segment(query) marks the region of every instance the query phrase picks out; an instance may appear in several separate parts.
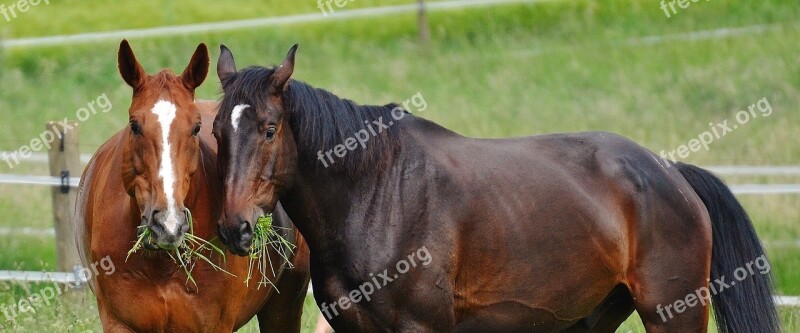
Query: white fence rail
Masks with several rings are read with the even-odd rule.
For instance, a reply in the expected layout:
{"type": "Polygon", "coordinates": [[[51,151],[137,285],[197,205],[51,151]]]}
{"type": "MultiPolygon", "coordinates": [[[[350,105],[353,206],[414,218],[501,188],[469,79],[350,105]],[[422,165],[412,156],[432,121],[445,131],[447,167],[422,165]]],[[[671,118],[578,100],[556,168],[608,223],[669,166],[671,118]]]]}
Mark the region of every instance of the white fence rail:
{"type": "MultiPolygon", "coordinates": [[[[284,16],[170,26],[75,34],[0,40],[0,47],[10,48],[17,47],[31,47],[55,45],[64,45],[93,42],[107,40],[118,40],[124,38],[136,38],[159,37],[197,33],[217,32],[278,25],[297,24],[329,20],[338,20],[352,18],[387,16],[415,12],[420,8],[418,4],[399,5],[335,11],[326,15],[321,12],[284,16]]],[[[782,24],[773,24],[723,28],[662,35],[630,38],[623,44],[630,45],[648,45],[671,41],[691,41],[726,38],[733,36],[766,32],[787,28],[782,24]]],[[[432,11],[458,9],[475,7],[563,1],[564,0],[450,0],[425,3],[426,10],[432,11]]],[[[527,54],[541,54],[544,50],[536,49],[523,52],[527,54]]],[[[795,23],[790,28],[796,28],[800,26],[795,23]]]]}
{"type": "Polygon", "coordinates": [[[74,272],[73,273],[61,272],[50,272],[28,271],[4,271],[0,271],[0,281],[9,281],[29,283],[44,283],[48,282],[59,283],[67,283],[74,284],[77,280],[82,284],[88,282],[74,272]]]}
{"type": "MultiPolygon", "coordinates": [[[[53,36],[12,39],[0,41],[0,47],[7,48],[58,45],[93,42],[107,40],[118,40],[126,38],[160,37],[195,33],[216,32],[280,25],[304,23],[329,20],[384,16],[416,12],[420,6],[416,4],[388,6],[336,11],[325,15],[321,12],[317,12],[286,16],[261,18],[207,23],[190,24],[186,25],[112,31],[53,36]]],[[[430,11],[458,9],[472,7],[493,6],[509,4],[550,2],[560,0],[453,0],[429,2],[425,4],[426,9],[430,11]]]]}
{"type": "MultiPolygon", "coordinates": [[[[26,158],[20,156],[20,162],[48,163],[48,155],[45,153],[32,153],[26,158]]],[[[93,155],[88,153],[80,154],[80,159],[81,163],[88,163],[92,156],[93,155]]],[[[14,152],[4,151],[0,151],[0,156],[9,156],[14,152]]]]}
{"type": "Polygon", "coordinates": [[[67,185],[70,187],[77,187],[80,181],[80,177],[70,177],[63,179],[58,177],[50,176],[19,175],[12,174],[0,174],[0,184],[29,185],[40,186],[38,185],[49,186],[61,186],[63,181],[68,181],[62,185],[67,185]]]}
{"type": "Polygon", "coordinates": [[[20,227],[0,227],[0,236],[31,236],[50,237],[55,236],[55,228],[42,228],[20,227]]]}
{"type": "Polygon", "coordinates": [[[800,184],[744,184],[742,185],[730,185],[731,191],[735,194],[740,195],[763,194],[800,194],[800,184]]]}
{"type": "Polygon", "coordinates": [[[800,296],[774,296],[775,301],[778,305],[785,306],[800,306],[800,296]]]}
{"type": "Polygon", "coordinates": [[[727,166],[710,166],[706,168],[716,174],[732,176],[737,175],[771,176],[790,175],[800,175],[800,166],[761,166],[739,165],[733,166],[732,164],[727,166]]]}
{"type": "MultiPolygon", "coordinates": [[[[752,175],[753,176],[784,176],[800,175],[800,166],[788,165],[716,165],[703,167],[719,175],[728,176],[752,175]]],[[[24,162],[43,163],[48,163],[48,155],[45,153],[31,153],[29,157],[19,159],[24,162]]],[[[82,153],[80,156],[80,161],[85,164],[91,159],[92,153],[82,153]]],[[[12,152],[6,151],[0,151],[0,156],[4,156],[12,154],[12,152]]]]}
{"type": "MultiPolygon", "coordinates": [[[[60,186],[65,185],[71,187],[77,187],[80,181],[80,177],[71,177],[63,179],[58,177],[48,176],[19,175],[11,174],[0,174],[0,184],[24,185],[41,186],[60,186]]],[[[739,184],[730,186],[733,193],[741,195],[762,194],[800,194],[800,184],[739,184]]],[[[745,175],[758,174],[760,173],[739,173],[737,170],[736,173],[727,173],[730,174],[745,175]]]]}

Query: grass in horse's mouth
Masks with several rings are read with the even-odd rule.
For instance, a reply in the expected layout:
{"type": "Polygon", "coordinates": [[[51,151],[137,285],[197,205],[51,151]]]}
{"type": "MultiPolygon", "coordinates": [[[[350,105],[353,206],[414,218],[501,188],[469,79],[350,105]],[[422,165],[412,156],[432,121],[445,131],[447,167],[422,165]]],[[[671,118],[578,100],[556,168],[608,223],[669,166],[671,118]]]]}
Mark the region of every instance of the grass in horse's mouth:
{"type": "MultiPolygon", "coordinates": [[[[192,217],[190,212],[186,209],[190,231],[184,235],[184,241],[174,250],[167,252],[171,259],[182,268],[187,277],[187,284],[190,280],[197,288],[197,284],[191,273],[195,266],[198,259],[207,263],[216,270],[224,272],[230,275],[234,276],[210,260],[209,256],[214,253],[218,253],[224,262],[225,257],[224,251],[210,242],[200,237],[194,235],[192,217]],[[204,255],[203,251],[207,251],[210,255],[204,255]]],[[[133,246],[127,253],[126,260],[134,253],[143,247],[143,243],[150,240],[151,230],[143,225],[138,227],[143,229],[133,246]]]]}
{"type": "Polygon", "coordinates": [[[257,284],[259,288],[263,285],[269,285],[275,288],[275,286],[266,276],[268,266],[273,276],[275,276],[275,270],[270,259],[269,246],[274,249],[289,268],[294,268],[289,258],[296,246],[285,239],[276,229],[290,230],[287,228],[279,227],[273,225],[272,214],[262,216],[258,219],[254,229],[253,242],[250,250],[248,275],[244,282],[249,286],[249,281],[253,278],[254,268],[257,268],[261,273],[261,277],[257,284]]]}
{"type": "MultiPolygon", "coordinates": [[[[254,269],[258,269],[261,274],[258,284],[258,288],[266,285],[275,286],[267,277],[267,269],[275,276],[275,270],[270,259],[269,247],[273,248],[289,268],[294,268],[289,258],[296,246],[284,238],[276,229],[289,230],[288,228],[279,227],[272,225],[272,218],[271,214],[259,218],[255,227],[252,247],[250,248],[248,274],[244,282],[249,286],[250,281],[254,276],[254,269]]],[[[167,253],[184,271],[187,276],[187,284],[190,280],[196,287],[197,285],[191,273],[198,259],[207,263],[217,270],[234,276],[210,260],[209,256],[202,253],[205,252],[219,254],[221,258],[225,259],[224,251],[210,242],[194,235],[191,213],[187,211],[190,228],[189,233],[185,233],[184,240],[178,248],[167,253]]],[[[150,241],[151,230],[144,225],[137,227],[143,230],[132,247],[127,253],[126,260],[133,254],[142,248],[144,243],[150,241]]]]}

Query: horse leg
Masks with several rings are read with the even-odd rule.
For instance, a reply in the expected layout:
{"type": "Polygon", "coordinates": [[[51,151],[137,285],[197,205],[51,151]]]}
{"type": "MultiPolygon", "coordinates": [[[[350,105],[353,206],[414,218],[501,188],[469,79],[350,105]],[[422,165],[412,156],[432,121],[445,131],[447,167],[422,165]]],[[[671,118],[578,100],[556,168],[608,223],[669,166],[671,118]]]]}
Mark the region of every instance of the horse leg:
{"type": "Polygon", "coordinates": [[[604,332],[613,333],[631,314],[634,310],[633,300],[629,291],[625,285],[618,285],[596,309],[590,316],[582,320],[562,332],[576,333],[587,332],[604,332]]]}
{"type": "Polygon", "coordinates": [[[708,324],[708,305],[710,298],[701,302],[696,296],[692,298],[691,304],[685,300],[688,295],[694,295],[696,292],[687,292],[682,288],[677,288],[670,292],[663,293],[660,297],[650,300],[636,301],[636,310],[639,314],[648,333],[671,332],[707,332],[708,324]]]}
{"type": "Polygon", "coordinates": [[[103,325],[103,332],[110,333],[134,333],[134,331],[130,329],[126,326],[119,323],[116,323],[110,326],[103,325]]]}
{"type": "Polygon", "coordinates": [[[273,293],[257,315],[259,323],[260,332],[290,332],[295,333],[300,332],[303,309],[310,279],[309,258],[308,248],[303,241],[298,247],[297,253],[294,255],[293,262],[294,267],[290,269],[285,268],[275,286],[280,293],[273,293]]]}
{"type": "Polygon", "coordinates": [[[667,332],[706,332],[708,325],[708,310],[710,303],[709,283],[711,250],[710,230],[688,228],[681,231],[674,230],[661,236],[656,236],[648,242],[647,249],[640,248],[638,253],[644,253],[637,263],[632,263],[637,269],[628,277],[628,285],[634,300],[635,309],[639,314],[648,333],[667,332]],[[681,242],[672,242],[675,234],[680,234],[681,242]]]}
{"type": "Polygon", "coordinates": [[[116,320],[117,319],[106,318],[106,320],[101,320],[102,325],[103,329],[103,332],[110,333],[132,333],[136,332],[129,328],[124,324],[116,320]]]}
{"type": "Polygon", "coordinates": [[[100,315],[101,323],[103,328],[103,332],[110,333],[134,333],[135,331],[131,329],[126,325],[118,320],[112,315],[103,309],[99,306],[100,315]]]}

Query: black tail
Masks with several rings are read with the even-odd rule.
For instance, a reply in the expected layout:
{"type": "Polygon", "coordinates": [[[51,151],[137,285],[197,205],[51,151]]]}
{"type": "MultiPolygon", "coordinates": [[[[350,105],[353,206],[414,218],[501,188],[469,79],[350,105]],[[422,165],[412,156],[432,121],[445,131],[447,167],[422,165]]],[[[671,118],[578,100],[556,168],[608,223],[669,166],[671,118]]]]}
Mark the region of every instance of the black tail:
{"type": "Polygon", "coordinates": [[[772,279],[770,274],[761,274],[762,270],[756,269],[753,263],[760,257],[761,267],[769,267],[763,249],[748,215],[727,186],[718,178],[708,171],[692,165],[677,163],[678,169],[701,199],[707,208],[711,219],[713,242],[711,270],[711,283],[725,275],[726,283],[736,282],[734,286],[711,295],[719,333],[780,332],[780,321],[772,295],[772,279]],[[740,267],[748,271],[746,277],[740,281],[735,277],[735,271],[740,267]]]}

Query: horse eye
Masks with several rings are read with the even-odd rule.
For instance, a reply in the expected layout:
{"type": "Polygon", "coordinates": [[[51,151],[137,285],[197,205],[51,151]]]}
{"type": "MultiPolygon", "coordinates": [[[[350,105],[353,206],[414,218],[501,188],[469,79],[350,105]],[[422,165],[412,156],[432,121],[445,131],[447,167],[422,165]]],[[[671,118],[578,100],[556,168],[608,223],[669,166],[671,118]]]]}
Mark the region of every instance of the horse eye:
{"type": "Polygon", "coordinates": [[[138,135],[142,134],[141,133],[141,128],[138,123],[135,122],[131,122],[130,125],[131,130],[133,134],[138,135]]]}
{"type": "Polygon", "coordinates": [[[201,129],[201,124],[196,124],[194,128],[192,134],[193,136],[197,136],[199,133],[201,129]]]}
{"type": "Polygon", "coordinates": [[[276,128],[271,126],[271,127],[268,128],[265,135],[267,139],[272,139],[277,131],[276,128]]]}

